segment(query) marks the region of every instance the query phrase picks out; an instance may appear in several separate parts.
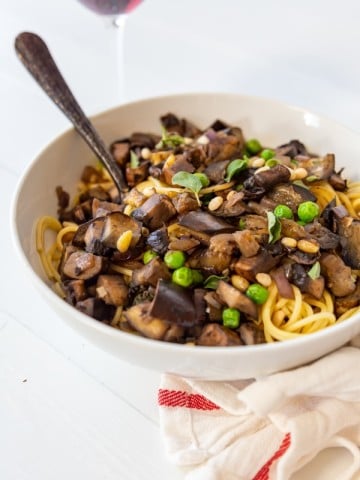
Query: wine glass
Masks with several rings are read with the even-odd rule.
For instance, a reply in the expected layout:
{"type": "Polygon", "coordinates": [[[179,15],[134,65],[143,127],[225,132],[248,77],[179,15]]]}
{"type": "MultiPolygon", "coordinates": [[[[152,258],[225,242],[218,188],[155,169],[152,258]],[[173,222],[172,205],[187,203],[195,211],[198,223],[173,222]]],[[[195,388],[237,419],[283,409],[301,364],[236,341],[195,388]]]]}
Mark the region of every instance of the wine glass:
{"type": "Polygon", "coordinates": [[[116,29],[117,45],[117,70],[118,92],[120,100],[124,100],[124,33],[126,21],[128,14],[138,7],[142,2],[142,0],[77,0],[82,4],[89,9],[99,15],[111,18],[112,28],[116,29]]]}

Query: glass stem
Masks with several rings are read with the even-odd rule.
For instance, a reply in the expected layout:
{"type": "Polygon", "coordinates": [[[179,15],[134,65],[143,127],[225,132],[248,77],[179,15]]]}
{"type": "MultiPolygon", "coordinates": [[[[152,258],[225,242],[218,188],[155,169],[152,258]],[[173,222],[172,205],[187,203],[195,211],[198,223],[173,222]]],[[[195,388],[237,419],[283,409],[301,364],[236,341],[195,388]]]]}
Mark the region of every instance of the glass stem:
{"type": "Polygon", "coordinates": [[[125,48],[124,44],[125,32],[125,27],[127,18],[127,14],[126,13],[118,15],[114,18],[113,23],[116,28],[116,39],[117,43],[116,47],[117,57],[116,61],[117,67],[117,88],[118,98],[120,103],[124,103],[126,98],[125,93],[125,48]]]}

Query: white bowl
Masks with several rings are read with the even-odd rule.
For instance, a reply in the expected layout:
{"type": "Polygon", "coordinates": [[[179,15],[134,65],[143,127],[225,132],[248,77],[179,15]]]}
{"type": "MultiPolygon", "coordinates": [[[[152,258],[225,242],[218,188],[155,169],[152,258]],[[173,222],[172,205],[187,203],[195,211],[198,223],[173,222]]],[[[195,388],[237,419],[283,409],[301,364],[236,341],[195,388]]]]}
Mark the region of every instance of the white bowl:
{"type": "MultiPolygon", "coordinates": [[[[57,205],[55,187],[59,185],[72,194],[84,166],[94,161],[94,157],[82,140],[73,130],[69,130],[50,143],[32,162],[19,183],[13,206],[13,227],[15,243],[25,269],[29,275],[29,285],[34,284],[42,295],[66,322],[97,346],[131,363],[159,371],[206,379],[227,380],[255,377],[299,366],[322,356],[343,345],[360,332],[360,315],[356,315],[342,323],[302,338],[277,343],[234,347],[193,347],[157,341],[126,333],[101,323],[78,311],[61,299],[53,292],[43,271],[35,247],[34,226],[39,216],[46,215],[56,215],[57,205]]],[[[204,128],[217,118],[241,127],[246,137],[257,137],[265,144],[275,146],[295,138],[303,141],[310,150],[322,154],[332,152],[336,154],[337,168],[345,167],[345,177],[359,180],[359,168],[356,162],[360,155],[360,136],[336,123],[305,110],[266,99],[232,94],[216,94],[206,93],[168,96],[148,99],[120,106],[95,116],[92,120],[107,143],[136,131],[159,132],[159,116],[170,111],[185,117],[204,128]]]]}

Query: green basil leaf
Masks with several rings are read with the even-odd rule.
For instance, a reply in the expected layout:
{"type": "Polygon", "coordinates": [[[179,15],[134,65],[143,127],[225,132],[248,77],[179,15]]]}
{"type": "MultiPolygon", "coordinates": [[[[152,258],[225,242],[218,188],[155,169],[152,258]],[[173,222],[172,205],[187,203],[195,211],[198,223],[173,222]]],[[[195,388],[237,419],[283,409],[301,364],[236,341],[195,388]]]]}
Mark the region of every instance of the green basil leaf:
{"type": "Polygon", "coordinates": [[[132,150],[130,150],[130,166],[131,168],[135,168],[139,167],[140,162],[139,159],[138,155],[132,150]]]}
{"type": "Polygon", "coordinates": [[[279,219],[275,216],[273,212],[268,211],[267,213],[268,225],[269,239],[268,243],[274,243],[280,238],[281,234],[281,223],[279,219]]]}
{"type": "Polygon", "coordinates": [[[156,148],[175,148],[185,143],[185,139],[181,136],[175,133],[167,132],[165,128],[163,128],[162,131],[162,138],[158,144],[157,143],[156,148]]]}
{"type": "Polygon", "coordinates": [[[218,286],[219,281],[222,280],[226,281],[228,278],[223,276],[211,275],[205,281],[203,287],[204,285],[204,288],[216,290],[218,286]]]}
{"type": "Polygon", "coordinates": [[[309,277],[313,280],[315,280],[320,277],[321,270],[319,262],[315,262],[311,268],[307,273],[309,277]]]}
{"type": "Polygon", "coordinates": [[[187,188],[193,192],[197,194],[203,188],[202,183],[198,176],[195,175],[185,171],[180,171],[175,174],[172,178],[172,184],[175,185],[179,185],[187,188]]]}
{"type": "Polygon", "coordinates": [[[228,182],[233,178],[233,176],[239,173],[244,170],[248,167],[248,161],[245,157],[244,159],[236,159],[230,162],[226,168],[226,172],[225,181],[228,182]]]}

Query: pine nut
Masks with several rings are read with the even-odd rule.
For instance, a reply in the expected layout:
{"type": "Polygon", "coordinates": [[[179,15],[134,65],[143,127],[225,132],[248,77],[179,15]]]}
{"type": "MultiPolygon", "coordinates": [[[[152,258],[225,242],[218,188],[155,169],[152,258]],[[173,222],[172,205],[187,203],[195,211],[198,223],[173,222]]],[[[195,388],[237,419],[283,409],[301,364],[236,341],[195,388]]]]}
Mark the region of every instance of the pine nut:
{"type": "Polygon", "coordinates": [[[297,248],[303,252],[313,254],[318,252],[320,247],[319,248],[319,244],[316,243],[308,240],[302,239],[297,242],[297,248]]]}
{"type": "Polygon", "coordinates": [[[189,137],[185,137],[183,138],[185,145],[189,145],[193,143],[193,139],[189,137]]]}
{"type": "Polygon", "coordinates": [[[296,248],[297,244],[297,240],[290,237],[283,237],[281,241],[281,242],[285,247],[290,248],[296,248]]]}
{"type": "Polygon", "coordinates": [[[146,160],[150,159],[151,155],[151,150],[148,148],[145,147],[141,149],[141,157],[146,160]]]}
{"type": "Polygon", "coordinates": [[[250,284],[249,283],[245,278],[239,275],[232,275],[231,280],[232,285],[236,288],[242,292],[245,292],[248,288],[250,284]]]}
{"type": "Polygon", "coordinates": [[[234,190],[232,190],[227,194],[226,199],[228,202],[237,192],[234,190]]]}
{"type": "Polygon", "coordinates": [[[167,158],[164,164],[164,168],[169,168],[174,164],[176,159],[174,154],[170,154],[167,158]]]}
{"type": "Polygon", "coordinates": [[[296,168],[292,171],[291,180],[301,180],[309,175],[307,170],[305,168],[299,167],[300,168],[296,168]]]}
{"type": "Polygon", "coordinates": [[[220,196],[216,196],[210,201],[208,205],[208,209],[211,211],[215,211],[216,210],[221,206],[223,202],[223,198],[220,196]]]}
{"type": "Polygon", "coordinates": [[[255,277],[258,283],[265,287],[270,287],[272,280],[270,275],[266,273],[258,273],[255,277]]]}
{"type": "Polygon", "coordinates": [[[251,167],[254,168],[259,168],[264,166],[265,164],[265,160],[262,158],[255,158],[251,163],[251,167]]]}
{"type": "Polygon", "coordinates": [[[131,230],[127,230],[120,235],[117,241],[116,246],[120,253],[125,253],[129,248],[132,240],[133,234],[131,230]]]}
{"type": "Polygon", "coordinates": [[[133,206],[129,204],[129,205],[126,206],[124,210],[124,214],[130,216],[130,215],[134,209],[134,207],[133,206]]]}
{"type": "Polygon", "coordinates": [[[256,174],[266,171],[270,170],[270,167],[268,166],[262,166],[264,167],[257,168],[257,170],[255,171],[255,175],[256,174]]]}
{"type": "Polygon", "coordinates": [[[201,135],[196,141],[197,143],[201,145],[205,145],[209,143],[210,142],[209,138],[205,135],[201,135]]]}

